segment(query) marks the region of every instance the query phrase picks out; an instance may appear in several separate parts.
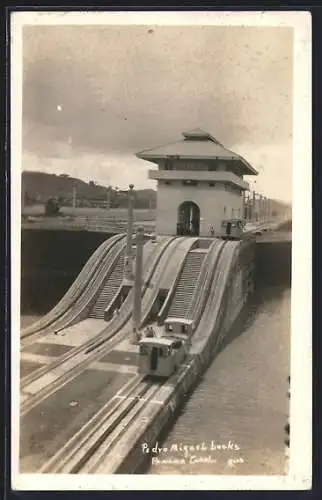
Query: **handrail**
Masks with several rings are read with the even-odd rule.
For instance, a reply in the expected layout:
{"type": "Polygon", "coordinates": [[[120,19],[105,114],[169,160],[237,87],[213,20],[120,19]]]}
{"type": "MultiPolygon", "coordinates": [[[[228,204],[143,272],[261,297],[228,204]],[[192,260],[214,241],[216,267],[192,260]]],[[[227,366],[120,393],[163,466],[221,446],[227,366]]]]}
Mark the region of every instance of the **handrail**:
{"type": "Polygon", "coordinates": [[[21,334],[21,338],[24,338],[32,334],[37,332],[54,321],[67,310],[71,303],[75,301],[89,282],[91,278],[100,266],[102,261],[113,246],[125,236],[123,235],[116,235],[101,244],[90,257],[70,287],[54,308],[49,311],[45,316],[36,322],[22,330],[21,334]]]}

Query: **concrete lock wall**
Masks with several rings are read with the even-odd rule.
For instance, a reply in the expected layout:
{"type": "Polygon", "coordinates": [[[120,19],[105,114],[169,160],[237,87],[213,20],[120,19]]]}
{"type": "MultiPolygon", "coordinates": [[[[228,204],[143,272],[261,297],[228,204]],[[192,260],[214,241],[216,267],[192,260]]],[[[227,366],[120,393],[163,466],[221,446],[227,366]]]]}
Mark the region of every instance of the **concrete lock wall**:
{"type": "Polygon", "coordinates": [[[135,438],[132,434],[128,436],[128,445],[125,449],[124,456],[116,457],[109,473],[121,473],[136,472],[140,466],[144,457],[141,450],[143,441],[153,446],[162,431],[171,421],[192,387],[196,384],[220,348],[222,342],[239,316],[248,297],[248,289],[246,285],[250,277],[253,268],[254,250],[254,244],[240,244],[226,273],[224,281],[218,297],[218,303],[207,334],[202,336],[189,357],[182,371],[172,377],[158,395],[158,399],[163,401],[163,405],[147,405],[142,415],[141,422],[135,429],[135,438]]]}
{"type": "Polygon", "coordinates": [[[196,203],[200,210],[200,236],[210,236],[210,227],[214,226],[215,234],[219,233],[222,220],[242,216],[242,197],[237,193],[231,191],[227,191],[223,185],[217,187],[209,186],[209,183],[199,183],[198,187],[190,186],[183,186],[180,181],[171,181],[171,185],[159,182],[157,196],[157,213],[156,230],[158,234],[171,235],[175,235],[177,231],[178,213],[179,206],[186,201],[191,201],[196,203]]]}

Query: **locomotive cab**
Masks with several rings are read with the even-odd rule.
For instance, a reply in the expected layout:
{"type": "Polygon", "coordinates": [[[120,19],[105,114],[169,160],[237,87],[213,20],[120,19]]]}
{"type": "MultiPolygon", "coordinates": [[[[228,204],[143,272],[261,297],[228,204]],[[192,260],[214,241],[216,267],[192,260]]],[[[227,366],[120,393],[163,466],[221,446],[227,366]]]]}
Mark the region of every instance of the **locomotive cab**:
{"type": "Polygon", "coordinates": [[[220,237],[224,239],[226,239],[237,240],[242,238],[244,230],[244,223],[242,219],[232,219],[228,220],[223,220],[221,224],[220,233],[220,237]]]}
{"type": "Polygon", "coordinates": [[[168,377],[175,373],[184,359],[186,355],[185,343],[182,339],[173,337],[161,337],[157,338],[144,338],[139,343],[139,365],[138,370],[141,374],[159,377],[168,377]]]}

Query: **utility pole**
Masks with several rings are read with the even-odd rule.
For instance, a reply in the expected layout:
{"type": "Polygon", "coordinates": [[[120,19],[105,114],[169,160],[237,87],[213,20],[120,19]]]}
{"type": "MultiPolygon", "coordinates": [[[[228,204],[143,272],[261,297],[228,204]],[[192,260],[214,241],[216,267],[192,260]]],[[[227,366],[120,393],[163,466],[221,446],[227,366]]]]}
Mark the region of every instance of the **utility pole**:
{"type": "Polygon", "coordinates": [[[252,202],[252,221],[253,223],[256,222],[256,195],[255,191],[253,191],[252,202]]]}
{"type": "Polygon", "coordinates": [[[73,182],[73,186],[72,199],[72,204],[73,208],[76,208],[76,200],[77,196],[76,189],[76,184],[77,183],[73,182]]]}
{"type": "Polygon", "coordinates": [[[137,345],[140,339],[141,310],[141,304],[143,273],[143,256],[144,234],[144,228],[140,226],[137,230],[136,239],[136,263],[135,267],[134,288],[133,310],[132,323],[132,333],[131,344],[137,345]]]}
{"type": "Polygon", "coordinates": [[[242,220],[245,220],[246,216],[245,218],[246,204],[246,192],[244,191],[242,191],[242,208],[241,212],[240,217],[242,220]]]}
{"type": "Polygon", "coordinates": [[[251,220],[252,214],[251,205],[250,190],[247,195],[247,222],[250,222],[251,220]]]}
{"type": "Polygon", "coordinates": [[[263,196],[263,211],[262,209],[263,215],[263,222],[267,221],[266,220],[266,198],[267,197],[263,196]]]}
{"type": "Polygon", "coordinates": [[[106,188],[106,208],[107,210],[110,209],[110,188],[106,188]]]}
{"type": "Polygon", "coordinates": [[[263,197],[260,193],[259,198],[259,222],[262,223],[263,219],[263,197]]]}
{"type": "Polygon", "coordinates": [[[24,186],[22,183],[22,188],[21,192],[22,190],[21,203],[21,211],[23,211],[25,207],[26,203],[26,191],[24,186]]]}
{"type": "Polygon", "coordinates": [[[134,185],[130,183],[128,194],[128,219],[127,232],[126,251],[124,263],[124,280],[132,280],[133,278],[132,265],[133,267],[132,256],[132,245],[133,223],[133,200],[132,196],[134,185]]]}

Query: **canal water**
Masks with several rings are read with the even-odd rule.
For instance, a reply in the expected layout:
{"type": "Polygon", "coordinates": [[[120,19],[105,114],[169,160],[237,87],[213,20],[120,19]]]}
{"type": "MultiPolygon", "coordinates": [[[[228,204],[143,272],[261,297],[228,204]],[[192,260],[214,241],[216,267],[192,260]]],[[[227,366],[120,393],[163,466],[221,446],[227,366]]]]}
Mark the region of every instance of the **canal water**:
{"type": "Polygon", "coordinates": [[[287,378],[290,372],[290,312],[291,290],[279,287],[270,287],[258,291],[243,316],[233,330],[227,344],[216,357],[200,382],[183,406],[176,421],[167,435],[158,442],[159,452],[147,472],[153,474],[227,474],[250,475],[284,474],[285,470],[284,443],[284,426],[288,415],[287,378]]]}

